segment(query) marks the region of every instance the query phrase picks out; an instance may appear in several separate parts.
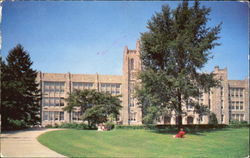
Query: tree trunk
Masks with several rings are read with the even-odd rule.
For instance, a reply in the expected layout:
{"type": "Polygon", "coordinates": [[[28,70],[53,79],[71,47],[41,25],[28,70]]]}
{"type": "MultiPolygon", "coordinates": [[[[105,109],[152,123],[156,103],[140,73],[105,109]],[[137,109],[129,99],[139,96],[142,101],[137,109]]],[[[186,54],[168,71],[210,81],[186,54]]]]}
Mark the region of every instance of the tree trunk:
{"type": "Polygon", "coordinates": [[[178,117],[177,115],[178,120],[177,124],[178,126],[178,130],[179,128],[179,131],[182,126],[182,109],[181,96],[180,89],[178,92],[178,117]]]}

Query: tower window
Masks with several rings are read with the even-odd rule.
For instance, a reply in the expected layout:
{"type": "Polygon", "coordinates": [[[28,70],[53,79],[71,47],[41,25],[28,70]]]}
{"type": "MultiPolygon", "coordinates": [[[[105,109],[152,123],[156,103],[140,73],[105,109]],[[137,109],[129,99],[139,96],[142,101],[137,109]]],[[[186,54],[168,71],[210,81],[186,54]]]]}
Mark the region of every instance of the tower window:
{"type": "Polygon", "coordinates": [[[134,59],[133,58],[129,60],[129,64],[130,70],[133,70],[134,68],[134,59]]]}

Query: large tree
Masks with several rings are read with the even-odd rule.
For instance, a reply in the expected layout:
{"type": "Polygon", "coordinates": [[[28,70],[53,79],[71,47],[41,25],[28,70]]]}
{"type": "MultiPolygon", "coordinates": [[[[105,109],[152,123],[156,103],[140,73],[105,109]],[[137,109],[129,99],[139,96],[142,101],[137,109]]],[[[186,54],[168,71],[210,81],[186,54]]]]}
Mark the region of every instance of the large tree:
{"type": "Polygon", "coordinates": [[[68,104],[64,109],[64,110],[69,112],[74,111],[78,106],[80,109],[81,114],[82,112],[81,119],[87,121],[89,125],[92,125],[100,123],[105,122],[109,119],[112,119],[117,120],[119,115],[119,112],[121,108],[121,103],[120,96],[113,96],[109,93],[97,92],[99,91],[94,90],[90,90],[84,89],[86,90],[74,90],[69,96],[66,100],[68,104]]]}
{"type": "Polygon", "coordinates": [[[40,117],[40,92],[38,88],[38,84],[36,82],[37,72],[31,68],[32,62],[29,55],[20,44],[19,44],[10,51],[6,59],[6,65],[2,60],[1,63],[1,109],[2,129],[10,129],[39,124],[40,120],[39,115],[40,117]]]}
{"type": "Polygon", "coordinates": [[[201,73],[204,66],[212,56],[210,50],[220,44],[215,42],[219,38],[218,35],[221,29],[220,24],[212,28],[207,27],[208,16],[210,12],[210,8],[200,7],[199,1],[195,1],[192,7],[188,7],[188,2],[184,1],[177,8],[172,11],[168,5],[163,5],[161,12],[156,13],[147,24],[148,31],[141,34],[141,50],[142,70],[138,77],[141,79],[141,84],[137,91],[138,100],[142,105],[143,119],[144,123],[151,123],[160,116],[165,115],[169,115],[174,111],[177,119],[177,123],[180,127],[182,124],[182,117],[187,112],[183,110],[187,105],[192,106],[199,112],[207,111],[207,108],[200,108],[201,104],[199,104],[197,100],[202,92],[208,92],[211,87],[215,87],[219,82],[214,79],[214,74],[210,73],[201,73]]]}

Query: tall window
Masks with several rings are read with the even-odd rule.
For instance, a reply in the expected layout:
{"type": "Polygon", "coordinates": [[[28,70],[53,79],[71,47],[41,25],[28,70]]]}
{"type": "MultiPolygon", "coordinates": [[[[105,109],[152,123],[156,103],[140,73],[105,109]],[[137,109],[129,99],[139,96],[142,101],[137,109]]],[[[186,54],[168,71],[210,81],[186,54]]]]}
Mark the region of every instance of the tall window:
{"type": "Polygon", "coordinates": [[[79,121],[82,114],[80,113],[82,112],[72,112],[72,120],[74,120],[79,121]]]}
{"type": "Polygon", "coordinates": [[[113,94],[113,95],[117,95],[121,94],[121,84],[119,83],[101,83],[101,91],[103,92],[107,92],[113,94]]]}
{"type": "Polygon", "coordinates": [[[60,120],[64,120],[64,112],[60,112],[60,120]]]}
{"type": "Polygon", "coordinates": [[[240,110],[243,110],[243,102],[241,100],[240,105],[240,110]]]}
{"type": "Polygon", "coordinates": [[[129,105],[130,107],[134,107],[134,98],[133,97],[129,97],[129,105]]]}
{"type": "Polygon", "coordinates": [[[133,70],[134,68],[134,59],[132,58],[130,59],[129,60],[129,66],[130,70],[133,70]]]}
{"type": "Polygon", "coordinates": [[[48,81],[44,81],[44,93],[64,93],[65,86],[65,82],[56,82],[48,81]]]}
{"type": "Polygon", "coordinates": [[[130,113],[129,117],[129,121],[136,121],[136,113],[134,112],[135,113],[130,113]]]}

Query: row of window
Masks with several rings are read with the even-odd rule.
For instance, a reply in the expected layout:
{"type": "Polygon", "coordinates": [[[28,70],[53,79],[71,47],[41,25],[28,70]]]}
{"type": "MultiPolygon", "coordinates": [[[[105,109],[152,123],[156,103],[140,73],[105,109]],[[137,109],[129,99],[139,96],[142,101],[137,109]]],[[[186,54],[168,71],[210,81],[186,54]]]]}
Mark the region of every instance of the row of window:
{"type": "MultiPolygon", "coordinates": [[[[44,92],[47,93],[53,93],[55,92],[60,93],[64,93],[65,86],[65,82],[59,82],[45,81],[44,84],[44,92]]],[[[120,94],[121,92],[121,84],[119,83],[101,83],[101,91],[106,92],[108,92],[114,94],[120,94]]],[[[72,85],[73,89],[81,89],[79,90],[88,89],[92,89],[94,84],[95,83],[87,82],[73,82],[72,85]]]]}
{"type": "Polygon", "coordinates": [[[230,91],[229,96],[234,97],[243,97],[243,92],[244,88],[230,88],[230,91]]]}
{"type": "Polygon", "coordinates": [[[94,84],[95,83],[83,82],[73,82],[72,87],[73,85],[73,89],[77,89],[81,90],[86,89],[92,89],[94,84]]]}
{"type": "Polygon", "coordinates": [[[229,106],[229,109],[234,110],[243,110],[243,106],[229,106]]]}
{"type": "Polygon", "coordinates": [[[53,97],[47,98],[49,97],[44,97],[43,100],[43,106],[64,106],[64,98],[63,97],[59,98],[61,97],[53,97]]]}
{"type": "Polygon", "coordinates": [[[44,111],[43,114],[43,120],[46,121],[44,120],[51,121],[59,121],[64,120],[64,112],[54,111],[44,111]]]}
{"type": "Polygon", "coordinates": [[[231,116],[231,120],[244,121],[245,119],[244,118],[244,114],[232,114],[231,116]]]}
{"type": "Polygon", "coordinates": [[[44,92],[46,93],[50,93],[54,92],[59,93],[64,93],[65,86],[65,82],[57,82],[45,81],[44,84],[44,92]]]}
{"type": "Polygon", "coordinates": [[[241,101],[232,101],[230,102],[229,103],[229,109],[234,110],[243,110],[243,102],[241,101]]]}
{"type": "Polygon", "coordinates": [[[81,112],[72,112],[71,115],[72,120],[77,120],[78,121],[82,119],[80,118],[82,114],[81,112]]]}
{"type": "Polygon", "coordinates": [[[117,83],[101,83],[101,92],[107,92],[112,94],[117,95],[121,94],[121,84],[117,83]]]}

